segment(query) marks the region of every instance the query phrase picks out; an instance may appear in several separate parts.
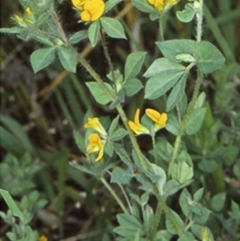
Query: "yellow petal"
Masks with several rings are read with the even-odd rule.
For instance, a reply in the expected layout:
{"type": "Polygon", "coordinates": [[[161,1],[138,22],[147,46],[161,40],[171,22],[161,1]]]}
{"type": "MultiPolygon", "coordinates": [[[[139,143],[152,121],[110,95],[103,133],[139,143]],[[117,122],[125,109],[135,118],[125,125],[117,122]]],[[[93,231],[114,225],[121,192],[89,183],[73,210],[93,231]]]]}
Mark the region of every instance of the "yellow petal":
{"type": "Polygon", "coordinates": [[[167,118],[168,120],[168,115],[166,113],[162,113],[158,120],[157,125],[161,128],[162,128],[166,126],[167,118]]]}
{"type": "Polygon", "coordinates": [[[83,6],[88,0],[72,0],[72,5],[73,3],[74,7],[80,10],[82,10],[83,6]]]}
{"type": "MultiPolygon", "coordinates": [[[[91,128],[99,132],[101,135],[106,136],[107,136],[107,134],[104,128],[101,124],[99,120],[99,118],[95,117],[93,118],[88,118],[88,122],[86,124],[85,122],[84,128],[91,128]]],[[[86,11],[81,12],[83,13],[86,11]]]]}
{"type": "Polygon", "coordinates": [[[81,15],[82,20],[85,21],[94,21],[99,19],[102,15],[104,11],[105,7],[105,2],[104,4],[103,0],[89,0],[84,4],[83,8],[85,12],[86,11],[83,16],[81,15]],[[84,19],[88,19],[89,20],[84,20],[84,19]]]}
{"type": "Polygon", "coordinates": [[[158,122],[159,117],[160,119],[161,114],[157,111],[153,109],[148,108],[148,109],[145,110],[146,115],[155,122],[158,122]]]}
{"type": "Polygon", "coordinates": [[[138,125],[140,125],[139,118],[140,113],[140,109],[138,108],[135,113],[134,118],[134,122],[138,125]]]}
{"type": "Polygon", "coordinates": [[[91,21],[91,16],[89,12],[85,10],[81,12],[80,16],[82,21],[87,22],[91,21]]]}
{"type": "Polygon", "coordinates": [[[103,146],[100,150],[98,155],[95,161],[97,162],[101,159],[102,159],[104,153],[104,149],[103,146]]]}

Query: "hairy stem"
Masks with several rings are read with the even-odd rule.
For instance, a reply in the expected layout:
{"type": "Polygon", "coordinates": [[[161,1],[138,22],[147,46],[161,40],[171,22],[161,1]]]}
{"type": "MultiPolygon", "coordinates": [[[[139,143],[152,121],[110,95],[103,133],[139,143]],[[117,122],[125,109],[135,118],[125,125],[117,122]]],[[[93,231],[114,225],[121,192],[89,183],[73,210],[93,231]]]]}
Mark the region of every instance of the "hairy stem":
{"type": "Polygon", "coordinates": [[[116,193],[111,187],[105,179],[106,178],[102,177],[100,179],[101,181],[111,194],[115,199],[121,208],[124,213],[128,213],[128,210],[127,209],[119,197],[116,193]]]}
{"type": "MultiPolygon", "coordinates": [[[[179,149],[182,137],[184,133],[189,117],[192,112],[194,108],[195,103],[198,97],[203,77],[202,73],[198,68],[197,73],[197,79],[194,88],[194,90],[192,98],[188,106],[187,111],[185,115],[181,124],[178,136],[177,136],[174,144],[174,148],[168,169],[168,176],[170,176],[172,167],[176,159],[179,149]]],[[[203,12],[203,0],[200,0],[200,1],[196,3],[198,4],[197,7],[196,19],[197,23],[196,32],[196,41],[198,44],[201,40],[202,32],[203,12]]],[[[190,64],[189,68],[189,70],[191,66],[190,64]]]]}

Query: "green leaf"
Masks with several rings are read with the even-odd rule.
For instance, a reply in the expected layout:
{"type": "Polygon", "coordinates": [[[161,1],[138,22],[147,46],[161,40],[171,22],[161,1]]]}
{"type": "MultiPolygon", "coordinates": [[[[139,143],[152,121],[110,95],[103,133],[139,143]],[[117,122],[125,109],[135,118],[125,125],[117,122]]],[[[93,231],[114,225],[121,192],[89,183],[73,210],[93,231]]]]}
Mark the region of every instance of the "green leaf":
{"type": "Polygon", "coordinates": [[[209,160],[203,159],[205,160],[200,161],[198,164],[199,169],[207,173],[211,173],[215,171],[218,167],[218,163],[214,160],[209,160]]]}
{"type": "Polygon", "coordinates": [[[236,202],[232,201],[231,202],[231,211],[228,212],[229,216],[233,219],[237,219],[236,220],[239,218],[240,214],[240,207],[236,202]]]}
{"type": "Polygon", "coordinates": [[[208,74],[218,69],[224,64],[225,60],[225,59],[221,52],[211,43],[207,41],[203,41],[199,43],[198,44],[198,49],[197,47],[198,53],[198,58],[197,65],[201,72],[205,74],[208,74]]]}
{"type": "Polygon", "coordinates": [[[127,57],[124,69],[124,77],[125,81],[126,81],[131,78],[136,76],[140,71],[146,55],[146,52],[136,52],[129,54],[127,57]]]}
{"type": "Polygon", "coordinates": [[[74,73],[76,72],[77,58],[75,53],[71,50],[65,47],[58,47],[57,51],[58,55],[58,57],[62,65],[66,70],[74,73]]]}
{"type": "Polygon", "coordinates": [[[157,12],[155,8],[150,4],[149,5],[148,1],[138,0],[133,0],[131,1],[133,5],[141,11],[146,13],[150,13],[157,12]]]}
{"type": "Polygon", "coordinates": [[[124,29],[120,21],[109,17],[102,17],[101,19],[100,17],[101,24],[103,28],[107,34],[109,36],[113,38],[122,39],[126,39],[126,35],[125,34],[124,29]]]}
{"type": "Polygon", "coordinates": [[[111,183],[128,184],[129,184],[131,177],[129,173],[125,170],[122,169],[118,167],[115,167],[112,172],[111,177],[111,183]]]}
{"type": "Polygon", "coordinates": [[[165,127],[167,131],[168,131],[174,135],[177,136],[179,133],[180,128],[179,123],[179,122],[176,115],[170,114],[168,115],[168,119],[166,127],[165,127]]]}
{"type": "Polygon", "coordinates": [[[84,39],[88,37],[88,31],[86,30],[81,30],[77,32],[72,35],[69,39],[69,43],[74,44],[78,43],[84,39]]]}
{"type": "Polygon", "coordinates": [[[194,194],[193,198],[195,202],[197,202],[201,199],[204,192],[204,188],[201,188],[197,190],[194,194]]]}
{"type": "Polygon", "coordinates": [[[105,3],[105,7],[104,14],[111,10],[113,8],[119,3],[123,1],[124,0],[109,0],[105,3]]]}
{"type": "Polygon", "coordinates": [[[156,185],[161,196],[162,194],[163,196],[163,188],[166,182],[166,174],[164,170],[160,167],[155,164],[151,163],[150,166],[152,172],[158,176],[158,180],[156,181],[156,185]]]}
{"type": "Polygon", "coordinates": [[[179,79],[180,79],[184,72],[174,72],[170,71],[159,75],[154,76],[148,80],[145,89],[145,94],[144,98],[149,99],[155,99],[163,95],[164,94],[176,84],[179,79]]]}
{"type": "Polygon", "coordinates": [[[226,194],[224,191],[223,193],[219,193],[213,196],[211,200],[211,206],[214,211],[219,212],[223,209],[225,202],[226,198],[226,194]]]}
{"type": "Polygon", "coordinates": [[[139,92],[143,87],[143,86],[140,80],[139,80],[135,78],[130,78],[132,79],[129,79],[124,83],[123,88],[126,93],[127,96],[132,96],[139,92]]]}
{"type": "Polygon", "coordinates": [[[187,79],[187,74],[184,74],[178,82],[173,88],[170,93],[167,100],[166,109],[167,112],[174,108],[181,100],[185,92],[186,81],[187,79]]]}
{"type": "Polygon", "coordinates": [[[0,28],[0,33],[11,34],[17,34],[22,30],[20,28],[16,27],[13,27],[9,28],[0,28]]]}
{"type": "Polygon", "coordinates": [[[31,64],[34,71],[34,73],[35,73],[42,69],[46,67],[53,62],[53,61],[55,57],[55,47],[50,47],[48,48],[42,48],[35,51],[31,54],[30,59],[31,64]]]}
{"type": "Polygon", "coordinates": [[[73,134],[74,136],[75,142],[80,150],[81,150],[84,154],[86,150],[85,143],[83,136],[79,134],[79,132],[75,130],[73,130],[73,134]]]}
{"type": "Polygon", "coordinates": [[[114,145],[112,140],[108,140],[105,145],[104,150],[104,151],[108,156],[112,157],[114,152],[114,145]]]}
{"type": "Polygon", "coordinates": [[[192,204],[193,206],[193,203],[191,195],[187,190],[188,189],[183,189],[183,191],[182,191],[179,199],[179,203],[183,213],[186,216],[184,217],[189,217],[190,213],[191,213],[190,208],[192,204]]]}
{"type": "Polygon", "coordinates": [[[137,218],[129,214],[117,214],[117,218],[118,222],[121,226],[130,226],[138,228],[142,228],[142,224],[137,220],[137,218]]]}
{"type": "Polygon", "coordinates": [[[188,232],[183,233],[177,241],[192,241],[196,240],[192,233],[187,231],[188,232]]]}
{"type": "Polygon", "coordinates": [[[189,3],[185,5],[185,9],[181,11],[177,11],[176,15],[179,20],[184,23],[187,23],[192,21],[194,17],[195,13],[193,6],[193,4],[189,3]]]}
{"type": "Polygon", "coordinates": [[[121,139],[127,135],[128,133],[125,129],[121,128],[118,129],[110,136],[111,140],[116,141],[121,139]]]}
{"type": "Polygon", "coordinates": [[[196,133],[201,127],[205,116],[206,110],[206,108],[202,107],[200,108],[194,109],[191,113],[188,120],[186,127],[186,131],[187,135],[191,135],[196,133]]]}
{"type": "MultiPolygon", "coordinates": [[[[183,231],[184,229],[184,224],[182,220],[178,214],[172,210],[169,211],[171,211],[171,215],[175,222],[176,222],[178,229],[180,229],[179,231],[183,231]]],[[[178,232],[178,230],[176,230],[176,228],[168,217],[166,219],[166,225],[167,229],[170,234],[177,234],[178,232]]]]}
{"type": "Polygon", "coordinates": [[[157,45],[161,51],[164,56],[165,57],[172,61],[175,61],[176,63],[176,56],[180,54],[189,54],[193,56],[194,58],[197,54],[197,44],[195,41],[187,39],[181,39],[179,40],[175,39],[173,40],[169,40],[161,42],[156,42],[157,45]]]}
{"type": "Polygon", "coordinates": [[[10,209],[14,216],[16,216],[20,218],[21,219],[23,219],[23,215],[19,208],[11,196],[8,191],[1,189],[0,188],[0,193],[5,201],[9,209],[10,209]]]}
{"type": "Polygon", "coordinates": [[[166,197],[166,198],[171,195],[175,194],[180,188],[180,184],[176,181],[178,180],[173,179],[168,181],[167,182],[164,187],[164,197],[166,197]]]}
{"type": "MultiPolygon", "coordinates": [[[[105,93],[99,85],[98,83],[94,82],[86,82],[86,84],[96,101],[101,104],[104,105],[110,102],[110,99],[105,93]]],[[[107,83],[104,83],[107,88],[112,92],[113,91],[111,85],[107,83]]]]}
{"type": "Polygon", "coordinates": [[[39,41],[39,42],[48,46],[53,46],[54,44],[50,41],[48,37],[41,35],[37,34],[33,34],[35,35],[32,35],[32,38],[37,41],[39,41]]]}
{"type": "Polygon", "coordinates": [[[88,30],[88,37],[90,41],[92,47],[95,47],[97,43],[100,30],[100,23],[99,21],[95,21],[92,23],[91,24],[88,30]]]}
{"type": "Polygon", "coordinates": [[[180,64],[177,63],[169,60],[170,59],[164,58],[158,58],[153,62],[144,74],[143,76],[146,78],[149,78],[154,76],[157,75],[166,73],[170,71],[173,73],[181,72],[185,70],[185,67],[180,64]]]}
{"type": "Polygon", "coordinates": [[[132,169],[133,165],[130,157],[129,156],[129,155],[124,148],[121,147],[123,146],[115,144],[115,146],[114,144],[115,148],[114,150],[120,159],[131,169],[132,169]]]}
{"type": "Polygon", "coordinates": [[[116,129],[118,125],[119,119],[119,114],[116,118],[115,117],[113,121],[112,121],[108,131],[109,135],[109,136],[113,136],[112,135],[116,129]]]}

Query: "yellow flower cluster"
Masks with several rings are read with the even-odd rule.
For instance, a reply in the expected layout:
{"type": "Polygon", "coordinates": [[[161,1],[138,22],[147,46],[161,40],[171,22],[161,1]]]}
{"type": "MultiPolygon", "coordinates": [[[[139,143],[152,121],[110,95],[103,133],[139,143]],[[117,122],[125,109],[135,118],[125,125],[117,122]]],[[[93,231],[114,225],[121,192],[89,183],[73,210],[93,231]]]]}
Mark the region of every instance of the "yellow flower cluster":
{"type": "MultiPolygon", "coordinates": [[[[167,122],[168,116],[166,113],[162,113],[162,114],[157,111],[149,108],[145,110],[146,115],[154,122],[154,132],[156,132],[160,129],[165,127],[167,122]]],[[[139,118],[140,113],[140,109],[138,108],[136,111],[134,118],[134,121],[129,121],[128,123],[130,128],[134,133],[138,135],[143,134],[151,134],[149,130],[144,126],[140,123],[139,118]]]]}
{"type": "Polygon", "coordinates": [[[93,117],[95,118],[88,118],[88,122],[84,125],[84,128],[90,128],[98,132],[99,134],[95,133],[91,133],[88,138],[88,140],[89,144],[88,144],[86,149],[87,153],[86,153],[88,158],[90,154],[93,154],[98,153],[98,154],[95,160],[96,162],[102,159],[104,152],[104,148],[105,140],[103,140],[99,137],[101,136],[101,137],[105,139],[107,138],[107,134],[106,131],[102,125],[97,117],[93,117]],[[98,135],[100,134],[100,136],[98,135]]]}
{"type": "Polygon", "coordinates": [[[81,11],[80,16],[81,20],[85,22],[94,21],[98,20],[102,15],[104,11],[105,7],[105,4],[103,0],[72,0],[72,5],[73,3],[74,7],[81,11]]]}
{"type": "Polygon", "coordinates": [[[161,12],[169,8],[174,5],[181,0],[148,0],[148,2],[152,5],[160,12],[161,12]]]}
{"type": "Polygon", "coordinates": [[[25,14],[24,16],[18,15],[17,14],[13,16],[13,20],[15,20],[18,25],[22,27],[25,27],[32,26],[34,21],[34,17],[30,8],[28,6],[25,10],[25,14]]]}

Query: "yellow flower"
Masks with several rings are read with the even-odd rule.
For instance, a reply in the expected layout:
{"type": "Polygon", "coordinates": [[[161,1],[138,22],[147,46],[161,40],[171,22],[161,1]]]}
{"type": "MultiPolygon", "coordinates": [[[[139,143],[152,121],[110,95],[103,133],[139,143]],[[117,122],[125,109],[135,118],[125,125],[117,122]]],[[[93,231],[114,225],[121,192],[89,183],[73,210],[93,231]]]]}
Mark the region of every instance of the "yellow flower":
{"type": "Polygon", "coordinates": [[[160,12],[161,12],[168,9],[172,6],[176,4],[176,3],[180,1],[181,0],[148,0],[148,2],[152,5],[160,12]]]}
{"type": "Polygon", "coordinates": [[[94,133],[90,134],[88,138],[89,142],[89,143],[86,149],[87,153],[87,155],[88,157],[90,153],[91,154],[98,152],[98,155],[96,159],[95,160],[96,162],[100,160],[103,156],[104,150],[104,144],[102,140],[100,138],[98,134],[94,133]]]}
{"type": "Polygon", "coordinates": [[[150,134],[149,130],[147,128],[140,124],[139,117],[140,113],[140,109],[138,108],[135,113],[134,120],[135,121],[128,121],[128,124],[131,130],[135,132],[134,133],[138,135],[143,134],[150,134]]]}
{"type": "Polygon", "coordinates": [[[78,9],[82,11],[81,12],[80,16],[82,20],[83,21],[87,22],[91,21],[95,21],[99,19],[102,15],[104,11],[105,7],[105,4],[103,0],[72,0],[73,5],[78,9]]]}
{"type": "Polygon", "coordinates": [[[88,118],[88,122],[84,125],[84,128],[91,128],[99,132],[103,137],[107,137],[107,135],[106,131],[102,125],[99,121],[99,118],[95,117],[93,118],[88,118]]]}
{"type": "Polygon", "coordinates": [[[167,118],[168,120],[168,115],[166,113],[162,113],[162,114],[157,111],[153,109],[148,108],[145,112],[148,117],[155,122],[155,131],[159,130],[160,129],[165,127],[166,126],[167,118]]]}
{"type": "Polygon", "coordinates": [[[30,8],[28,6],[25,10],[25,16],[21,16],[16,14],[17,15],[13,15],[13,18],[19,26],[26,27],[32,26],[33,25],[33,21],[34,19],[30,8]]]}
{"type": "Polygon", "coordinates": [[[47,237],[45,235],[41,235],[38,239],[38,241],[48,241],[47,237]]]}

